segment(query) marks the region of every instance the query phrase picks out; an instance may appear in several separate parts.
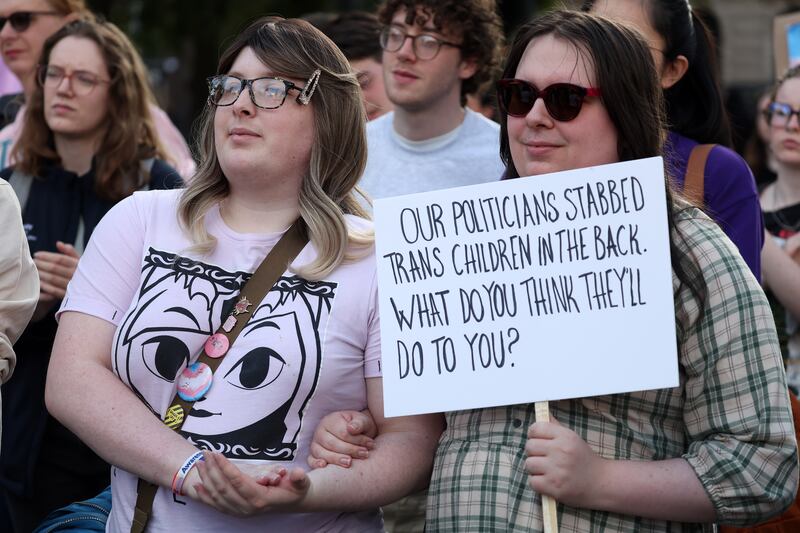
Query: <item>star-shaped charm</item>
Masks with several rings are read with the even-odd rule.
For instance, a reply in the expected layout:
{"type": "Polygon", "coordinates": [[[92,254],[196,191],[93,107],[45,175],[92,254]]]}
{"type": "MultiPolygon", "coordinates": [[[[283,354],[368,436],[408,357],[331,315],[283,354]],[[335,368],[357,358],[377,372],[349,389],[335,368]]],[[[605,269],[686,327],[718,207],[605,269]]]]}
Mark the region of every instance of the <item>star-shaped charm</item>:
{"type": "Polygon", "coordinates": [[[245,313],[249,311],[248,307],[249,308],[252,304],[248,301],[246,297],[242,297],[234,306],[234,313],[237,315],[245,313]]]}

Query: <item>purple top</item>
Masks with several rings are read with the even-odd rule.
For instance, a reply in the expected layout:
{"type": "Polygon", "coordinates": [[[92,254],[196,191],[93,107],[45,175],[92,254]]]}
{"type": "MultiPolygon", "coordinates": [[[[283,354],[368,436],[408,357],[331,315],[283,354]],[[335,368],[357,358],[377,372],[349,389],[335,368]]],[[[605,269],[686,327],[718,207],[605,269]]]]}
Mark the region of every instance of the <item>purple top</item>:
{"type": "MultiPolygon", "coordinates": [[[[705,167],[704,200],[706,213],[714,219],[735,245],[757,279],[761,280],[760,255],[764,237],[764,226],[755,181],[750,169],[744,160],[735,152],[723,146],[717,145],[710,153],[705,167]]],[[[692,150],[699,143],[674,132],[669,132],[664,152],[665,166],[674,182],[682,189],[689,157],[692,150]]]]}

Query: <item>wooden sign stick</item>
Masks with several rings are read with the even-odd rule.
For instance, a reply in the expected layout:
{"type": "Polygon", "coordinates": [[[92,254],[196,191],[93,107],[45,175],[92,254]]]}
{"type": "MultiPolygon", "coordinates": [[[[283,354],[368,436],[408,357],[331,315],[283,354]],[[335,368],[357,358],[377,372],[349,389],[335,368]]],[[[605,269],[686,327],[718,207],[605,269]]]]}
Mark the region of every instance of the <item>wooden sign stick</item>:
{"type": "MultiPolygon", "coordinates": [[[[544,533],[558,533],[558,525],[556,501],[553,497],[545,495],[541,495],[544,533]]],[[[545,401],[535,402],[535,420],[538,422],[550,422],[549,402],[545,401]]]]}

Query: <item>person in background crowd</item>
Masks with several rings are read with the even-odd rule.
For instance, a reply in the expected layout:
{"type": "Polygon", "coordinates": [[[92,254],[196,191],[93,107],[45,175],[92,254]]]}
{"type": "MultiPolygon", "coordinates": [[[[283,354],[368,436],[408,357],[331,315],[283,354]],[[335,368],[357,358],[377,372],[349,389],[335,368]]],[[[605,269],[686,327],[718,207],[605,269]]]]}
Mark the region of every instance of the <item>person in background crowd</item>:
{"type": "Polygon", "coordinates": [[[717,62],[711,37],[704,24],[692,10],[688,0],[584,0],[581,9],[605,16],[641,31],[648,42],[665,94],[670,131],[665,145],[664,156],[672,177],[682,189],[690,155],[697,144],[716,144],[709,154],[705,167],[702,208],[717,222],[737,247],[756,278],[760,279],[760,255],[764,237],[764,230],[754,178],[745,161],[730,149],[732,145],[730,127],[719,84],[717,62]]]}
{"type": "MultiPolygon", "coordinates": [[[[13,345],[27,324],[34,310],[39,295],[39,285],[37,272],[29,251],[22,223],[19,204],[11,187],[0,179],[0,228],[4,228],[0,235],[0,383],[4,383],[10,378],[16,363],[16,357],[13,345]]],[[[4,503],[0,497],[0,531],[11,531],[11,526],[4,503]]]]}
{"type": "MultiPolygon", "coordinates": [[[[502,25],[493,0],[387,0],[378,9],[378,19],[382,25],[379,42],[383,50],[382,67],[386,93],[395,110],[367,124],[368,162],[358,187],[373,199],[498,180],[504,170],[498,155],[498,125],[466,107],[467,95],[479,91],[492,80],[499,64],[502,42],[502,25]]],[[[425,494],[417,494],[383,509],[387,530],[393,533],[415,533],[423,531],[425,494]]]]}
{"type": "Polygon", "coordinates": [[[758,186],[762,188],[775,180],[776,178],[774,157],[770,149],[770,131],[768,107],[772,97],[772,87],[763,92],[757,101],[754,128],[745,146],[744,157],[753,172],[758,186]]]}
{"type": "Polygon", "coordinates": [[[319,22],[310,21],[336,44],[346,57],[357,76],[361,89],[368,120],[372,120],[392,110],[393,106],[386,94],[381,63],[382,55],[379,39],[381,26],[375,15],[361,11],[348,11],[325,20],[320,18],[319,22]]]}
{"type": "MultiPolygon", "coordinates": [[[[0,234],[0,384],[6,383],[14,372],[16,361],[16,356],[13,346],[32,316],[39,294],[39,280],[36,269],[30,254],[22,225],[19,204],[11,187],[5,181],[0,181],[0,228],[4,228],[0,234]]],[[[0,424],[0,435],[3,428],[0,424]]]]}
{"type": "MultiPolygon", "coordinates": [[[[714,222],[672,191],[668,171],[666,178],[680,383],[676,388],[549,402],[555,422],[536,422],[533,403],[445,413],[447,423],[436,454],[427,507],[427,530],[439,532],[520,531],[543,531],[540,493],[557,499],[560,531],[708,531],[714,522],[737,525],[755,524],[781,512],[794,500],[798,482],[798,454],[779,346],[768,302],[746,263],[714,222]]],[[[661,155],[665,131],[664,101],[649,48],[639,33],[602,17],[580,12],[553,11],[521,27],[513,44],[497,91],[501,110],[501,152],[510,179],[661,155]]],[[[314,455],[331,464],[339,464],[339,454],[365,450],[343,423],[342,412],[324,418],[315,436],[314,455]]],[[[349,412],[350,425],[369,431],[368,413],[349,412]]]]}
{"type": "Polygon", "coordinates": [[[151,93],[135,49],[126,36],[114,24],[78,19],[65,25],[43,43],[42,64],[30,96],[20,137],[15,147],[15,165],[0,172],[0,178],[10,182],[20,200],[28,239],[38,269],[41,289],[33,320],[16,347],[20,356],[16,376],[3,390],[3,422],[8,430],[3,433],[0,473],[15,531],[29,532],[48,512],[67,503],[93,496],[108,484],[109,466],[45,412],[44,393],[46,370],[56,330],[54,314],[73,275],[81,253],[101,218],[115,203],[142,188],[164,189],[182,185],[178,173],[164,162],[164,154],[150,112],[151,93]]]}
{"type": "Polygon", "coordinates": [[[201,123],[202,156],[198,173],[183,191],[137,193],[117,205],[101,223],[82,258],[63,305],[47,381],[47,407],[111,463],[113,504],[107,530],[114,533],[130,531],[138,477],[159,484],[148,527],[152,531],[384,531],[378,506],[426,485],[441,428],[439,416],[383,418],[376,274],[372,227],[352,193],[366,160],[365,120],[358,83],[345,57],[322,33],[303,20],[268,17],[252,22],[223,52],[201,123]],[[198,401],[187,413],[179,435],[160,420],[172,403],[178,378],[197,357],[237,301],[243,284],[289,227],[306,226],[309,242],[259,304],[252,302],[238,340],[211,351],[223,358],[210,378],[210,388],[196,393],[179,379],[179,391],[198,401]],[[321,416],[338,409],[368,408],[375,414],[379,429],[372,461],[351,469],[306,471],[303,467],[314,430],[321,416]],[[207,450],[197,468],[190,467],[181,487],[170,488],[185,457],[195,458],[199,448],[207,450]],[[278,471],[264,474],[263,468],[278,464],[278,471]]]}
{"type": "MultiPolygon", "coordinates": [[[[772,154],[777,175],[776,179],[762,190],[760,199],[764,214],[766,230],[782,253],[800,264],[800,125],[797,112],[800,107],[800,67],[793,67],[779,80],[772,91],[767,109],[767,122],[769,126],[769,150],[772,154]]],[[[788,300],[785,293],[792,290],[791,285],[800,285],[800,279],[791,279],[781,284],[775,277],[765,277],[764,281],[770,292],[778,298],[772,302],[775,306],[775,320],[782,337],[784,355],[787,361],[787,381],[797,391],[800,387],[800,315],[786,311],[777,301],[788,300]]],[[[763,260],[780,259],[765,252],[763,260]]]]}
{"type": "Polygon", "coordinates": [[[434,0],[388,0],[379,8],[378,17],[383,26],[379,37],[383,52],[383,74],[387,94],[395,110],[368,124],[369,159],[360,185],[373,199],[485,182],[499,179],[504,169],[497,153],[498,125],[465,107],[467,94],[479,92],[493,78],[498,66],[503,41],[502,25],[493,0],[444,1],[434,0]]]}
{"type": "MultiPolygon", "coordinates": [[[[23,92],[14,99],[21,104],[29,100],[36,85],[36,76],[44,41],[66,23],[79,18],[94,19],[93,15],[83,0],[0,0],[0,16],[4,22],[0,30],[0,51],[6,64],[22,83],[23,92]]],[[[172,123],[166,113],[157,106],[152,93],[148,91],[152,101],[148,104],[161,143],[164,147],[168,161],[176,167],[185,180],[194,173],[195,164],[188,146],[182,135],[172,123]]],[[[13,148],[19,136],[24,119],[25,105],[20,106],[17,113],[13,106],[4,106],[0,111],[9,110],[15,116],[6,116],[11,121],[0,130],[0,169],[13,164],[13,148]]],[[[145,67],[137,53],[136,68],[146,73],[145,67]]]]}
{"type": "Polygon", "coordinates": [[[0,128],[11,121],[10,117],[15,115],[19,108],[18,95],[22,91],[22,87],[17,77],[9,70],[4,61],[0,61],[0,128]]]}

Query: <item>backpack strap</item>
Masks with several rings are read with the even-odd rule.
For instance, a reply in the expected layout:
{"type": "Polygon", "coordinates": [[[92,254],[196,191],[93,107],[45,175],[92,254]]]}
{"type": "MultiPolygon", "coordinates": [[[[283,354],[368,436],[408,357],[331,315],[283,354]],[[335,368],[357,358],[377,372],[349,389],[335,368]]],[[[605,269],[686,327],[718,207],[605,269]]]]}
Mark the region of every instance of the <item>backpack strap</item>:
{"type": "Polygon", "coordinates": [[[715,144],[703,144],[697,145],[693,148],[687,163],[687,169],[685,174],[683,192],[684,197],[697,207],[704,208],[704,188],[705,168],[708,157],[715,144]]]}
{"type": "Polygon", "coordinates": [[[29,196],[33,180],[32,176],[23,173],[15,169],[10,177],[8,181],[17,197],[23,214],[24,213],[29,196]]]}

